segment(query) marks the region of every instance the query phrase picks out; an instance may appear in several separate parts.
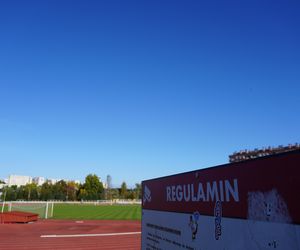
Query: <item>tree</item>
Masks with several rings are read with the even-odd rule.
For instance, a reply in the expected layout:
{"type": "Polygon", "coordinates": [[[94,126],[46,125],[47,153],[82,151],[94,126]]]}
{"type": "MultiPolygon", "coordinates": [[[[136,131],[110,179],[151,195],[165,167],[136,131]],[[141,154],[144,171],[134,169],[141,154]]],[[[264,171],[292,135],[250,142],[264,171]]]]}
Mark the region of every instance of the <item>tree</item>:
{"type": "Polygon", "coordinates": [[[87,196],[88,196],[87,192],[84,187],[84,185],[81,185],[79,188],[78,194],[77,196],[78,200],[87,200],[87,196]]]}
{"type": "Polygon", "coordinates": [[[63,180],[61,180],[59,181],[53,185],[52,189],[53,193],[54,199],[59,200],[64,200],[64,202],[67,198],[67,183],[63,180]]]}
{"type": "Polygon", "coordinates": [[[38,198],[38,188],[36,184],[34,183],[30,183],[32,184],[26,184],[24,187],[24,199],[27,200],[38,200],[39,196],[38,198]]]}
{"type": "Polygon", "coordinates": [[[127,185],[125,181],[121,184],[121,186],[120,195],[122,199],[125,199],[127,194],[127,185]]]}
{"type": "Polygon", "coordinates": [[[134,194],[135,199],[141,199],[141,184],[140,183],[136,183],[135,186],[134,193],[135,195],[134,194]]]}
{"type": "Polygon", "coordinates": [[[67,193],[66,200],[76,201],[75,200],[77,199],[76,194],[78,189],[78,185],[73,181],[69,181],[68,183],[67,181],[67,191],[66,189],[67,193]]]}
{"type": "Polygon", "coordinates": [[[110,194],[111,192],[111,200],[116,199],[118,199],[120,197],[119,190],[118,188],[113,188],[115,189],[111,189],[110,194]]]}
{"type": "Polygon", "coordinates": [[[135,199],[135,194],[134,190],[130,189],[132,190],[128,190],[126,195],[125,198],[127,199],[131,199],[131,200],[135,199]]]}
{"type": "Polygon", "coordinates": [[[54,199],[54,197],[52,187],[52,183],[51,185],[48,181],[44,183],[43,183],[41,187],[40,199],[43,200],[47,201],[48,200],[54,199]]]}
{"type": "Polygon", "coordinates": [[[103,198],[103,192],[104,190],[103,185],[100,181],[99,177],[96,175],[88,174],[90,175],[86,176],[85,181],[84,188],[87,194],[86,200],[98,200],[102,198],[103,198]]]}
{"type": "Polygon", "coordinates": [[[15,201],[17,198],[17,186],[13,185],[15,186],[7,187],[6,186],[3,192],[3,194],[7,194],[6,195],[5,199],[8,201],[15,201]]]}
{"type": "Polygon", "coordinates": [[[16,195],[17,193],[16,198],[18,200],[23,200],[27,199],[25,190],[25,186],[20,186],[16,188],[16,195]]]}

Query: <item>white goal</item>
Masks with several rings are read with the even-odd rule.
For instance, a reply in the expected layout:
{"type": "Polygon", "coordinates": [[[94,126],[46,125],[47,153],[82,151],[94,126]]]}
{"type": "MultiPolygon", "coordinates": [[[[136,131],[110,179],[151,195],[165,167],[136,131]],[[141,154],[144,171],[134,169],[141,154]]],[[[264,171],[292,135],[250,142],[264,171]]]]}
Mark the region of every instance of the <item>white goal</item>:
{"type": "Polygon", "coordinates": [[[53,217],[53,214],[54,206],[53,202],[38,202],[20,201],[15,201],[11,202],[6,202],[7,205],[8,203],[8,211],[18,211],[35,213],[39,215],[39,218],[47,219],[53,217]]]}

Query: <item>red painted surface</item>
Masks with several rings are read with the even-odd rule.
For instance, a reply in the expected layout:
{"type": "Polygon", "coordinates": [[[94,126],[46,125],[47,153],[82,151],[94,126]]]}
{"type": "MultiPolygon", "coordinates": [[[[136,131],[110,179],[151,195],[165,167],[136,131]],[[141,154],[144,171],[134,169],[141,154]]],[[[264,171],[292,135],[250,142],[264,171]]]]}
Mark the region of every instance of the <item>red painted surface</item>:
{"type": "Polygon", "coordinates": [[[142,182],[143,191],[144,195],[146,186],[149,194],[148,200],[144,196],[143,209],[175,212],[192,213],[197,210],[200,214],[213,216],[216,200],[209,199],[197,201],[181,199],[180,201],[176,200],[176,189],[179,185],[182,191],[184,186],[192,186],[196,197],[199,183],[203,184],[204,194],[207,194],[207,182],[211,187],[214,182],[218,185],[222,180],[223,194],[225,198],[224,185],[225,181],[229,181],[232,186],[233,180],[237,180],[238,194],[238,201],[233,200],[232,198],[228,201],[222,201],[222,211],[223,217],[238,218],[246,219],[248,214],[248,196],[250,192],[268,192],[275,189],[285,202],[290,214],[293,223],[300,224],[300,201],[296,198],[300,188],[300,149],[292,152],[259,158],[242,162],[228,164],[220,166],[159,178],[142,182]]]}
{"type": "Polygon", "coordinates": [[[140,221],[101,221],[103,220],[84,221],[80,223],[68,220],[64,221],[60,220],[39,220],[38,222],[27,224],[0,224],[0,250],[10,250],[27,249],[46,250],[53,249],[57,250],[64,249],[70,249],[74,250],[85,249],[89,250],[100,249],[107,249],[114,250],[125,249],[127,250],[140,249],[141,236],[140,234],[128,235],[122,235],[99,237],[52,238],[41,238],[40,235],[63,235],[86,234],[118,233],[125,232],[134,232],[141,231],[140,221]]]}
{"type": "Polygon", "coordinates": [[[0,222],[3,223],[24,223],[33,222],[38,220],[38,214],[25,212],[15,211],[11,211],[13,212],[5,212],[0,214],[0,222]]]}

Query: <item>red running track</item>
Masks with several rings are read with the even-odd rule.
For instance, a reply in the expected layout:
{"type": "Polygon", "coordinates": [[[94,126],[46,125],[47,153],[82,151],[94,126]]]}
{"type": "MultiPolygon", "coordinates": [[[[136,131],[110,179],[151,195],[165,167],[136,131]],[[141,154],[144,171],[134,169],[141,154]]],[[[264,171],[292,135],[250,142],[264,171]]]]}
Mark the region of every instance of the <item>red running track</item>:
{"type": "Polygon", "coordinates": [[[140,221],[128,221],[86,220],[82,221],[64,220],[41,220],[37,222],[29,224],[0,224],[0,249],[3,250],[34,249],[39,250],[48,250],[53,249],[57,250],[64,249],[76,250],[83,249],[93,250],[106,249],[114,250],[127,249],[125,250],[141,249],[141,225],[140,221]]]}

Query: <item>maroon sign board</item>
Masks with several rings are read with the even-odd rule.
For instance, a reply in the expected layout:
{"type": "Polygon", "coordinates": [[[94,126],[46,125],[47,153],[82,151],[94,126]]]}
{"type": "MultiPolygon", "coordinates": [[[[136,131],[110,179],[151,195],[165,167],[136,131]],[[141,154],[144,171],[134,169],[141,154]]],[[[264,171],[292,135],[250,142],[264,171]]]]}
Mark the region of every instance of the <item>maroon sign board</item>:
{"type": "Polygon", "coordinates": [[[154,179],[142,182],[143,197],[142,208],[142,249],[152,250],[165,249],[273,249],[300,249],[300,149],[288,153],[280,154],[237,163],[233,163],[215,167],[154,179]]]}

